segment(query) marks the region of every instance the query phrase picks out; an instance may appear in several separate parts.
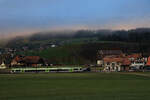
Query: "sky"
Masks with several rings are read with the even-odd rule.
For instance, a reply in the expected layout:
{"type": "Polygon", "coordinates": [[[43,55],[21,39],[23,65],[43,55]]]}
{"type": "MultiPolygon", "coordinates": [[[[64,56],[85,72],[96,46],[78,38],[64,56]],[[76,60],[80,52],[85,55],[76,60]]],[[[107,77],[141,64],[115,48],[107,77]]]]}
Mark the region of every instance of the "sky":
{"type": "Polygon", "coordinates": [[[150,27],[150,0],[0,0],[0,36],[3,37],[8,36],[10,37],[16,35],[27,35],[33,33],[44,31],[59,31],[70,30],[91,29],[114,29],[112,30],[119,29],[125,29],[125,30],[142,27],[150,27]]]}

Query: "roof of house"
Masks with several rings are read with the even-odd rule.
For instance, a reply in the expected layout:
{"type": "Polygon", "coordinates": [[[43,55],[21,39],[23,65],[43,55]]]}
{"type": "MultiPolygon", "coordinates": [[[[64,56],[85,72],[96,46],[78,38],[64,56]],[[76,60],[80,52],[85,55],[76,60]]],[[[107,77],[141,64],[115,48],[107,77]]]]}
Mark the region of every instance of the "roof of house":
{"type": "Polygon", "coordinates": [[[36,64],[40,62],[41,58],[38,56],[27,56],[23,58],[23,60],[25,63],[36,64]]]}
{"type": "Polygon", "coordinates": [[[21,62],[31,64],[36,64],[40,62],[42,58],[41,58],[38,56],[27,56],[23,57],[19,56],[17,56],[12,60],[18,62],[18,63],[21,62]]]}
{"type": "Polygon", "coordinates": [[[124,60],[122,58],[118,57],[119,58],[109,57],[104,57],[103,60],[105,62],[122,62],[124,60]]]}
{"type": "Polygon", "coordinates": [[[118,62],[122,64],[123,65],[130,65],[131,63],[131,61],[129,59],[121,57],[113,58],[115,57],[104,57],[103,60],[105,62],[111,62],[109,63],[114,62],[118,62]]]}
{"type": "Polygon", "coordinates": [[[128,58],[132,58],[136,59],[142,57],[142,55],[140,54],[132,54],[127,56],[128,58]]]}

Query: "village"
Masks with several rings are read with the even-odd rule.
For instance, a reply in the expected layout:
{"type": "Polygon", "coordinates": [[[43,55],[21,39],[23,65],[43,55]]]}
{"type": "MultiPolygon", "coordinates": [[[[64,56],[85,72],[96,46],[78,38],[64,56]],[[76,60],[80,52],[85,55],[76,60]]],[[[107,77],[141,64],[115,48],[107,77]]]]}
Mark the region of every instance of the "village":
{"type": "MultiPolygon", "coordinates": [[[[150,56],[143,56],[142,53],[136,53],[128,54],[124,53],[120,50],[116,49],[118,50],[98,50],[97,55],[97,61],[95,61],[95,64],[74,65],[66,65],[54,64],[46,59],[39,56],[29,56],[15,55],[15,56],[11,53],[5,54],[1,54],[0,65],[0,69],[2,73],[3,71],[4,70],[9,69],[11,73],[12,71],[14,72],[19,71],[17,72],[34,72],[38,70],[44,72],[52,72],[53,69],[53,72],[82,72],[86,71],[91,72],[134,72],[141,72],[150,71],[150,56]],[[4,55],[5,57],[5,58],[3,57],[4,55]],[[43,68],[42,70],[40,69],[43,68]],[[32,67],[32,71],[31,70],[32,67]],[[17,69],[18,68],[20,69],[17,69]],[[22,71],[23,70],[25,71],[22,71]]],[[[10,50],[14,52],[16,51],[10,50]]]]}
{"type": "Polygon", "coordinates": [[[108,71],[113,72],[113,71],[117,72],[124,71],[126,72],[131,71],[145,71],[143,70],[147,71],[150,70],[150,57],[145,57],[141,55],[143,54],[139,53],[135,53],[128,55],[124,54],[121,50],[100,50],[98,53],[99,59],[97,61],[97,65],[102,67],[104,68],[103,71],[108,71]]]}

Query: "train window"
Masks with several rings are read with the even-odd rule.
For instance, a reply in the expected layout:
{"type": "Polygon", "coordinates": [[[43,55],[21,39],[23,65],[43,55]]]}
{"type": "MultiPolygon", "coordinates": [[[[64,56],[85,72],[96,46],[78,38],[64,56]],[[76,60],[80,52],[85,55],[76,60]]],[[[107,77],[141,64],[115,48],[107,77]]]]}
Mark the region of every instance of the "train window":
{"type": "Polygon", "coordinates": [[[76,68],[76,69],[73,70],[80,70],[76,68]]]}
{"type": "Polygon", "coordinates": [[[20,72],[20,70],[16,70],[15,72],[20,72]]]}

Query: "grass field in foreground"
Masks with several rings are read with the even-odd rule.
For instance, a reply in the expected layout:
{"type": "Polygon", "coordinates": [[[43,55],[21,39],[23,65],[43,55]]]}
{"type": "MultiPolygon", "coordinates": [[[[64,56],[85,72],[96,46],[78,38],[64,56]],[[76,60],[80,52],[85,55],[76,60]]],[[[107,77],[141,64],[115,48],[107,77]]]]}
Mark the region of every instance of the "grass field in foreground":
{"type": "Polygon", "coordinates": [[[144,76],[132,74],[114,73],[53,73],[51,74],[20,74],[0,75],[0,100],[149,100],[150,98],[150,77],[148,76],[144,76]]]}

